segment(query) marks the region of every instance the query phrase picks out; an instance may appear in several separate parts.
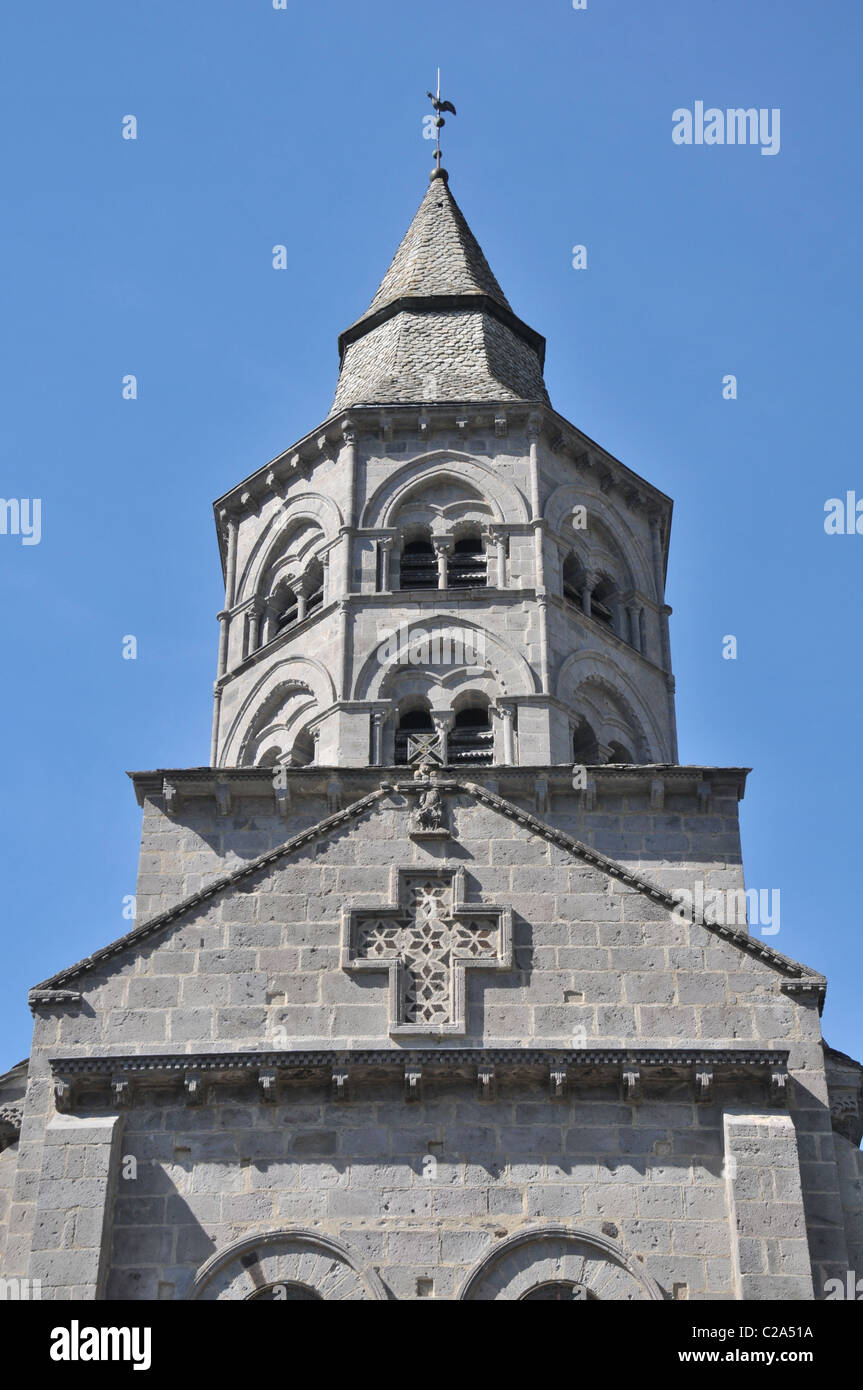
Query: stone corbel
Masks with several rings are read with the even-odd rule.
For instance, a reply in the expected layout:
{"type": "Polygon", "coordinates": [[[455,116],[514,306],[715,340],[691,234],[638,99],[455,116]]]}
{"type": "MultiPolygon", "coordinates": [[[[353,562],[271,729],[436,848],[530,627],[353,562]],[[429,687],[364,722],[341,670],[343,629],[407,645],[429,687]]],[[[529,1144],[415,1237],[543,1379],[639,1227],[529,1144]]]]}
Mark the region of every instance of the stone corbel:
{"type": "Polygon", "coordinates": [[[788,1072],[784,1066],[778,1066],[771,1069],[769,1087],[769,1100],[772,1105],[783,1105],[787,1103],[788,1093],[788,1072]]]}
{"type": "Polygon", "coordinates": [[[697,1103],[712,1103],[714,1092],[714,1073],[711,1067],[696,1067],[695,1076],[695,1091],[697,1103]]]}
{"type": "Polygon", "coordinates": [[[266,484],[273,494],[281,500],[284,501],[287,492],[288,480],[271,468],[266,475],[266,484]]]}
{"type": "Polygon", "coordinates": [[[492,1064],[478,1066],[477,1077],[477,1095],[480,1100],[488,1102],[495,1100],[496,1088],[495,1068],[492,1064]]]}
{"type": "Polygon", "coordinates": [[[661,811],[664,809],[665,787],[665,780],[659,776],[651,780],[650,787],[650,801],[649,803],[651,811],[661,811]]]}
{"type": "Polygon", "coordinates": [[[333,456],[333,448],[332,443],[324,431],[317,438],[315,442],[319,461],[330,462],[333,456]]]}
{"type": "Polygon", "coordinates": [[[548,780],[544,778],[537,778],[534,783],[535,807],[537,815],[545,815],[548,809],[549,800],[548,793],[548,780]]]}
{"type": "Polygon", "coordinates": [[[508,426],[506,414],[502,412],[495,415],[494,422],[495,436],[502,437],[506,435],[508,426]]]}
{"type": "Polygon", "coordinates": [[[179,790],[176,785],[167,779],[163,779],[162,788],[162,794],[166,813],[170,816],[174,816],[178,814],[180,809],[181,801],[179,790]]]}
{"type": "Polygon", "coordinates": [[[710,782],[702,781],[697,784],[696,790],[699,810],[707,815],[712,809],[712,786],[710,782]]]}
{"type": "Polygon", "coordinates": [[[69,1079],[61,1077],[55,1077],[53,1086],[55,1107],[59,1113],[68,1113],[72,1110],[73,1094],[73,1085],[69,1079]]]}
{"type": "Polygon", "coordinates": [[[274,1103],[276,1098],[277,1078],[275,1069],[262,1069],[257,1073],[257,1078],[261,1093],[261,1099],[267,1103],[274,1103]]]}
{"type": "Polygon", "coordinates": [[[560,1067],[552,1066],[549,1075],[549,1081],[550,1095],[552,1099],[564,1099],[566,1095],[567,1083],[567,1072],[565,1067],[560,1067]]]}
{"type": "Polygon", "coordinates": [[[183,1082],[186,1100],[187,1105],[198,1105],[202,1103],[203,1099],[203,1080],[200,1074],[192,1072],[185,1072],[183,1082]]]}
{"type": "Polygon", "coordinates": [[[338,1102],[346,1102],[349,1098],[349,1070],[345,1067],[334,1067],[332,1071],[331,1084],[331,1092],[333,1101],[338,1102]]]}
{"type": "Polygon", "coordinates": [[[127,1075],[120,1074],[112,1077],[110,1085],[112,1104],[114,1108],[127,1108],[131,1103],[131,1091],[130,1080],[127,1075]]]}
{"type": "Polygon", "coordinates": [[[625,1067],[622,1073],[623,1095],[626,1102],[633,1103],[639,1101],[642,1095],[641,1072],[637,1067],[625,1067]]]}
{"type": "Polygon", "coordinates": [[[391,416],[382,413],[379,420],[379,425],[383,441],[391,441],[393,437],[393,421],[391,416]]]}
{"type": "Polygon", "coordinates": [[[418,1101],[422,1094],[422,1071],[420,1066],[409,1062],[405,1064],[404,1083],[404,1092],[405,1100],[409,1102],[418,1101]]]}
{"type": "Polygon", "coordinates": [[[217,782],[214,789],[215,798],[219,814],[224,816],[230,814],[231,808],[231,790],[228,782],[217,782]]]}
{"type": "Polygon", "coordinates": [[[343,790],[341,781],[336,777],[327,782],[326,791],[327,804],[329,814],[335,814],[341,810],[343,805],[343,790]]]}

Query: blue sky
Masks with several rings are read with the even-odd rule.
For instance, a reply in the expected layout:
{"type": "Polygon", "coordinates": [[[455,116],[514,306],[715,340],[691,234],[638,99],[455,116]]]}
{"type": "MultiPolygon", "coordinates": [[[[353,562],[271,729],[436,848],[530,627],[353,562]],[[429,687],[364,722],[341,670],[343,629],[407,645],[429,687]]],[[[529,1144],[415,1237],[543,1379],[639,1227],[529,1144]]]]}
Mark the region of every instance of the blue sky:
{"type": "Polygon", "coordinates": [[[569,0],[403,3],[290,0],[182,0],[77,5],[7,0],[2,18],[5,223],[3,229],[1,495],[43,499],[41,544],[0,535],[4,677],[1,688],[4,942],[0,1070],[29,1049],[28,986],[123,932],[123,897],[134,890],[140,813],[124,771],[207,762],[221,581],[211,501],[328,415],[337,370],[336,335],[365,309],[425,189],[432,151],[421,132],[437,65],[458,112],[443,131],[452,188],[516,312],[548,337],[547,384],[556,409],[676,500],[669,581],[682,762],[754,767],[742,812],[747,883],[781,891],[781,932],[769,944],[828,973],[825,1034],[835,1047],[863,1055],[858,999],[863,962],[856,876],[860,836],[860,584],[863,536],[825,536],[824,501],[863,486],[853,404],[859,395],[860,224],[858,69],[863,9],[851,0],[702,0],[592,0],[578,13],[569,0]],[[755,147],[674,145],[671,112],[696,103],[781,109],[781,150],[770,158],[755,147]],[[273,244],[288,246],[289,270],[271,269],[273,244]],[[138,376],[139,400],[120,398],[124,374],[138,376]],[[572,245],[588,246],[588,270],[571,269],[572,245]],[[738,636],[738,660],[722,660],[723,635],[738,636]],[[738,400],[722,400],[722,377],[738,376],[738,400]],[[122,117],[137,116],[138,140],[121,139],[122,117]],[[124,635],[138,637],[138,660],[122,660],[124,635]]]}

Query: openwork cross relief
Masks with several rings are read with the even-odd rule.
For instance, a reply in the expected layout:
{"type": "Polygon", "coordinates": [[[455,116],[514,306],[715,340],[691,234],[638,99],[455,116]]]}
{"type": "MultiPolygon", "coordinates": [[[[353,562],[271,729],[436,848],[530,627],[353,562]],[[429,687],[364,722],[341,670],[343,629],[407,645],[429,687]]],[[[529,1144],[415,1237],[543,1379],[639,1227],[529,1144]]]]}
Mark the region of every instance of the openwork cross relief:
{"type": "Polygon", "coordinates": [[[391,904],[371,913],[345,910],[343,924],[343,965],[346,970],[388,971],[390,994],[390,1032],[394,1034],[462,1034],[466,1032],[465,1003],[465,969],[512,969],[510,912],[496,907],[466,907],[463,900],[464,878],[462,869],[428,874],[401,871],[396,878],[391,904]]]}

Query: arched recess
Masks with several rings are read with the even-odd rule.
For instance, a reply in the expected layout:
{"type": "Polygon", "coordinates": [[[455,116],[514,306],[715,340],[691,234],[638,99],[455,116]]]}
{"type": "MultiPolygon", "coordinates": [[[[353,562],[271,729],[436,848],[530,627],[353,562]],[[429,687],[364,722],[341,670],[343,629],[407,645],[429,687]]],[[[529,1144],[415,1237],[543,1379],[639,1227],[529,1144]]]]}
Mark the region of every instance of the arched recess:
{"type": "Polygon", "coordinates": [[[609,570],[624,588],[635,588],[661,602],[661,596],[657,592],[653,565],[645,552],[640,538],[624,516],[614,509],[603,494],[581,485],[567,483],[555,489],[545,504],[544,512],[550,531],[571,548],[588,569],[609,570]],[[587,509],[587,528],[575,530],[570,519],[577,505],[584,505],[587,509]]]}
{"type": "Polygon", "coordinates": [[[486,464],[465,453],[455,451],[436,450],[415,458],[387,478],[377,489],[364,508],[362,524],[365,528],[388,527],[394,525],[393,518],[416,487],[424,491],[441,483],[471,487],[488,506],[494,521],[512,523],[526,522],[529,518],[529,508],[521,491],[486,464]]]}
{"type": "Polygon", "coordinates": [[[557,1224],[526,1229],[498,1243],[474,1268],[457,1295],[458,1299],[467,1301],[524,1300],[531,1292],[551,1283],[569,1283],[585,1290],[587,1297],[605,1301],[660,1301],[665,1298],[662,1289],[621,1246],[605,1237],[577,1228],[557,1224]]]}
{"type": "MultiPolygon", "coordinates": [[[[289,657],[269,668],[248,694],[231,724],[221,750],[220,764],[224,766],[244,766],[243,751],[265,729],[277,725],[279,695],[291,701],[290,729],[300,732],[291,692],[305,693],[306,697],[302,705],[303,725],[315,714],[327,709],[335,702],[335,687],[327,670],[317,661],[297,656],[289,657]],[[257,724],[261,717],[266,723],[257,724]]],[[[261,743],[259,752],[267,751],[261,743]]]]}
{"type": "Polygon", "coordinates": [[[306,758],[294,758],[294,745],[318,707],[313,694],[307,685],[295,682],[287,682],[274,690],[252,719],[243,737],[238,756],[239,766],[271,765],[284,761],[306,762],[306,758]]]}
{"type": "Polygon", "coordinates": [[[246,1237],[217,1252],[198,1270],[186,1295],[192,1301],[248,1301],[277,1286],[300,1286],[323,1300],[354,1301],[386,1299],[386,1290],[376,1273],[366,1267],[347,1245],[329,1236],[302,1228],[287,1228],[246,1237]]]}
{"type": "Polygon", "coordinates": [[[257,594],[261,586],[266,571],[274,565],[292,534],[304,525],[318,528],[321,533],[321,540],[315,550],[335,539],[343,522],[342,514],[334,501],[322,494],[309,492],[291,499],[284,507],[277,511],[258,537],[238,579],[236,591],[236,601],[241,602],[257,594]]]}
{"type": "MultiPolygon", "coordinates": [[[[536,693],[539,688],[537,679],[524,656],[492,633],[464,619],[447,620],[443,615],[431,615],[396,629],[391,636],[377,639],[359,672],[352,697],[357,700],[375,700],[392,699],[397,687],[407,693],[411,680],[416,683],[417,693],[424,693],[431,687],[451,690],[467,682],[477,688],[487,688],[484,681],[491,679],[494,683],[493,693],[511,697],[536,693]],[[456,672],[464,672],[464,680],[456,680],[456,672]]],[[[444,699],[442,706],[452,702],[444,699]]]]}
{"type": "Polygon", "coordinates": [[[663,762],[671,757],[663,732],[649,707],[630,681],[607,655],[595,649],[586,648],[570,655],[561,665],[556,684],[556,697],[579,717],[586,716],[600,742],[617,742],[631,748],[637,762],[663,762]],[[586,703],[598,714],[599,723],[606,726],[606,738],[587,713],[586,703]],[[630,734],[629,740],[621,735],[625,732],[630,734]]]}

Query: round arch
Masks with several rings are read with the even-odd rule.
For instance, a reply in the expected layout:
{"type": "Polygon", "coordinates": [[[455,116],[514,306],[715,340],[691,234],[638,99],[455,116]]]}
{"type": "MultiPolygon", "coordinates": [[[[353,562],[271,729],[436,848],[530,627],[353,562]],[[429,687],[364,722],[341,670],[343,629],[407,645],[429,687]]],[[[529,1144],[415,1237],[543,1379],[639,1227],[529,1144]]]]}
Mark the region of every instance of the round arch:
{"type": "Polygon", "coordinates": [[[267,567],[272,562],[285,534],[304,522],[318,527],[323,534],[323,543],[329,543],[337,536],[343,523],[342,514],[334,501],[320,493],[308,492],[297,496],[282,506],[262,529],[254,544],[246,562],[237,578],[235,601],[239,602],[256,593],[267,567]]]}
{"type": "Polygon", "coordinates": [[[213,1255],[198,1270],[185,1296],[190,1301],[248,1301],[277,1286],[299,1286],[326,1300],[351,1301],[387,1299],[386,1290],[375,1272],[365,1267],[356,1255],[343,1242],[315,1231],[297,1227],[271,1231],[245,1237],[213,1255]]]}
{"type": "Polygon", "coordinates": [[[501,695],[510,696],[538,693],[538,681],[525,657],[487,630],[462,618],[449,620],[438,614],[423,618],[397,629],[390,637],[376,643],[364,662],[357,677],[352,698],[359,700],[385,699],[393,685],[396,674],[402,670],[408,676],[417,676],[430,667],[450,667],[443,675],[435,674],[433,684],[450,685],[450,675],[469,660],[475,677],[483,681],[493,676],[501,695]],[[420,665],[415,657],[427,639],[431,660],[420,665]],[[459,661],[455,650],[460,644],[466,660],[459,661]],[[486,668],[480,675],[478,666],[486,668]]]}
{"type": "Polygon", "coordinates": [[[631,682],[608,656],[596,649],[585,648],[570,655],[561,665],[555,687],[556,697],[570,709],[577,709],[579,689],[589,685],[606,693],[623,711],[634,732],[642,738],[649,761],[667,761],[671,755],[665,748],[664,736],[652,713],[631,682]]]}
{"type": "Polygon", "coordinates": [[[605,1301],[660,1301],[665,1298],[661,1287],[620,1245],[606,1237],[579,1228],[560,1225],[545,1225],[525,1229],[496,1244],[474,1267],[457,1295],[462,1301],[522,1300],[533,1291],[553,1283],[568,1283],[585,1290],[587,1297],[605,1301]]]}
{"type": "Polygon", "coordinates": [[[555,489],[545,504],[544,513],[550,529],[560,538],[571,542],[571,548],[587,563],[602,568],[601,559],[604,553],[613,558],[634,587],[660,601],[653,568],[637,534],[623,515],[612,508],[607,498],[597,490],[580,484],[566,483],[555,489]],[[578,504],[587,504],[589,517],[593,515],[598,527],[595,545],[592,539],[590,519],[586,530],[575,530],[567,520],[578,504]]]}
{"type": "MultiPolygon", "coordinates": [[[[222,745],[219,762],[223,766],[239,766],[241,753],[254,724],[262,709],[268,708],[281,689],[287,695],[293,690],[309,692],[314,701],[314,708],[322,712],[335,702],[335,687],[329,673],[322,664],[310,658],[297,656],[284,659],[268,669],[248,692],[232,722],[222,745]]],[[[306,712],[311,712],[311,704],[306,712]]]]}
{"type": "Polygon", "coordinates": [[[365,528],[390,527],[394,516],[415,486],[425,486],[437,480],[446,480],[474,488],[489,506],[497,522],[528,522],[529,509],[525,498],[518,488],[487,465],[468,454],[450,450],[435,450],[414,458],[380,484],[364,508],[362,524],[365,528]]]}

